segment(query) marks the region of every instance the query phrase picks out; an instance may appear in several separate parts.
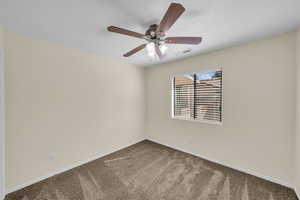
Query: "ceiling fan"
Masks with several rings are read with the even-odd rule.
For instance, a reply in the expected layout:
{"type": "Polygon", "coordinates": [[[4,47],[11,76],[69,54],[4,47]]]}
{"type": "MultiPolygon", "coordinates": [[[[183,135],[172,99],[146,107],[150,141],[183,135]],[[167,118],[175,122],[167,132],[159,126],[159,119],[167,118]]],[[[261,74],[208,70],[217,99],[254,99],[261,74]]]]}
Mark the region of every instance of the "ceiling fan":
{"type": "Polygon", "coordinates": [[[146,48],[150,56],[155,56],[155,52],[159,58],[163,60],[164,53],[166,49],[165,43],[170,44],[182,44],[197,45],[202,41],[202,37],[165,37],[165,34],[182,14],[186,10],[181,4],[175,3],[171,3],[167,11],[164,16],[159,25],[155,24],[150,25],[147,31],[143,34],[142,34],[121,28],[114,26],[109,26],[107,29],[108,31],[126,35],[142,39],[144,39],[148,42],[135,48],[123,55],[124,57],[128,57],[132,55],[145,48],[146,48]]]}

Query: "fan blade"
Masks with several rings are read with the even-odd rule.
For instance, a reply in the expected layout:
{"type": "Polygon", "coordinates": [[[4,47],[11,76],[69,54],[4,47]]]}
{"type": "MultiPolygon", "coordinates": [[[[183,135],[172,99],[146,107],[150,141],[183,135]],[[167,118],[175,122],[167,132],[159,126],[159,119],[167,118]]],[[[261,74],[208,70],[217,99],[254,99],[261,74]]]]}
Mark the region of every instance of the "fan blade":
{"type": "Polygon", "coordinates": [[[185,10],[185,8],[180,4],[175,3],[171,3],[168,9],[160,23],[158,31],[163,32],[163,33],[169,30],[170,28],[176,21],[185,10]]]}
{"type": "Polygon", "coordinates": [[[155,44],[155,50],[157,54],[161,61],[163,58],[163,56],[161,50],[159,48],[158,44],[155,44]]]}
{"type": "Polygon", "coordinates": [[[146,46],[146,44],[143,44],[135,48],[123,55],[124,57],[128,57],[132,55],[145,48],[146,46]]]}
{"type": "Polygon", "coordinates": [[[167,37],[165,40],[166,43],[177,44],[191,44],[195,45],[199,44],[202,40],[202,38],[200,37],[167,37]]]}
{"type": "Polygon", "coordinates": [[[121,28],[113,26],[111,26],[107,27],[107,29],[108,31],[117,33],[126,35],[135,37],[143,39],[145,38],[145,35],[135,32],[121,28]]]}

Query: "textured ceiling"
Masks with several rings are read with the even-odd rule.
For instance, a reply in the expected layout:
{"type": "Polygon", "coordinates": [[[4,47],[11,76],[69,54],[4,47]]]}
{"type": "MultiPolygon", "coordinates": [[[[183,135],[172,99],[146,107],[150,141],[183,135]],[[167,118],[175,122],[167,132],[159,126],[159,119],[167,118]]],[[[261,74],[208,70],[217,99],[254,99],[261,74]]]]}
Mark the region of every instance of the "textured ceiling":
{"type": "MultiPolygon", "coordinates": [[[[41,39],[62,44],[67,47],[74,47],[103,56],[107,56],[116,59],[121,59],[134,64],[143,65],[151,65],[162,61],[152,60],[146,55],[145,49],[129,58],[122,58],[123,54],[142,43],[143,41],[138,39],[107,32],[105,27],[112,25],[123,27],[143,34],[149,25],[160,21],[171,1],[153,0],[149,1],[143,0],[42,0],[0,0],[0,23],[5,29],[27,35],[35,39],[41,39]]],[[[191,0],[185,1],[179,0],[174,2],[181,3],[187,10],[168,32],[168,36],[203,36],[203,41],[200,46],[180,45],[168,45],[168,50],[165,62],[189,56],[238,44],[293,30],[300,25],[300,0],[191,0]],[[183,51],[192,51],[184,55],[183,51]]]]}

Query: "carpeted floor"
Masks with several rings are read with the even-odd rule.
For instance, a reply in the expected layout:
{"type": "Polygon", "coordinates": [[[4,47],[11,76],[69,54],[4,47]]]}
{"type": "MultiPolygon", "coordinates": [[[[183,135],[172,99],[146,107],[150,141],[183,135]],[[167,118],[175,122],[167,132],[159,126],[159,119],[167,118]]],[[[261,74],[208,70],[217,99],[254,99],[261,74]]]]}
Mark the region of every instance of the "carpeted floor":
{"type": "Polygon", "coordinates": [[[55,176],[8,195],[5,200],[297,200],[294,192],[290,189],[261,179],[202,159],[158,144],[148,141],[144,141],[132,146],[61,174],[55,176]]]}

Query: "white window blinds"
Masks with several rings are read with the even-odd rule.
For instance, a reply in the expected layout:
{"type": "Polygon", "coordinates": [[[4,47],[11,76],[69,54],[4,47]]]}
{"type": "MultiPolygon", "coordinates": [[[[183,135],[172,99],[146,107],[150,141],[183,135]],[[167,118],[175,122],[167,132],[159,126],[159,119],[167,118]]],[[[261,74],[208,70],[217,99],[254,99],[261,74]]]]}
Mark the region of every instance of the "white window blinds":
{"type": "Polygon", "coordinates": [[[183,119],[195,120],[220,123],[222,122],[222,72],[223,71],[219,70],[215,71],[203,73],[196,73],[187,75],[175,76],[173,80],[173,117],[183,119]]]}

